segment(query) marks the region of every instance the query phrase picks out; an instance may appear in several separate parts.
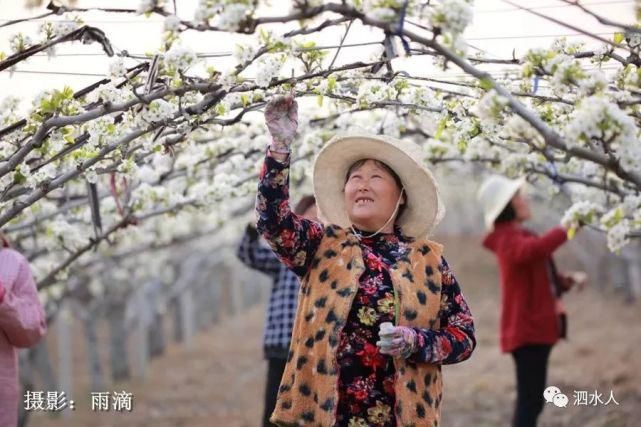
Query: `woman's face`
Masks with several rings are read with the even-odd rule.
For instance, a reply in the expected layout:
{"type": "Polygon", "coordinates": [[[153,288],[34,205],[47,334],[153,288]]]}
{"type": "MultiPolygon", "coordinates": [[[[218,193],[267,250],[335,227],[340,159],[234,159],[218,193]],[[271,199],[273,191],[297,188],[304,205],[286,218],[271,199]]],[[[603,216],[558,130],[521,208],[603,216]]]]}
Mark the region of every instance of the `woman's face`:
{"type": "MultiPolygon", "coordinates": [[[[350,174],[344,188],[344,199],[348,215],[352,224],[361,229],[368,231],[376,231],[386,223],[395,210],[401,191],[392,175],[383,168],[379,166],[372,160],[368,160],[350,174]]],[[[389,232],[393,231],[394,220],[390,220],[383,232],[389,232]]]]}
{"type": "Polygon", "coordinates": [[[526,197],[522,194],[520,189],[512,199],[511,202],[516,214],[516,220],[521,222],[526,220],[531,217],[531,213],[528,201],[526,197]]]}

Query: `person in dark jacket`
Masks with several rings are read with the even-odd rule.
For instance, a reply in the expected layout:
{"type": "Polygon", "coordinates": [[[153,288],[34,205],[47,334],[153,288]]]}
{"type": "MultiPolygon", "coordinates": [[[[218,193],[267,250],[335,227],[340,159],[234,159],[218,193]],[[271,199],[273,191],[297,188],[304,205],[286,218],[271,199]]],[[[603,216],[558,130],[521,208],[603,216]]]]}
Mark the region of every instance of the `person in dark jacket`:
{"type": "MultiPolygon", "coordinates": [[[[272,288],[267,309],[267,316],[263,336],[263,345],[264,355],[268,362],[267,380],[264,405],[263,426],[270,426],[269,417],[274,409],[279,386],[287,358],[292,330],[297,307],[297,302],[299,290],[299,279],[293,272],[280,262],[269,246],[261,244],[255,225],[248,224],[244,235],[237,249],[237,257],[249,267],[264,273],[271,277],[273,281],[272,288]]],[[[311,220],[317,220],[315,199],[313,195],[306,195],[300,199],[294,210],[298,215],[311,220]]]]}
{"type": "Polygon", "coordinates": [[[543,409],[548,360],[552,346],[561,338],[565,338],[566,318],[559,297],[576,284],[582,285],[587,276],[581,272],[566,274],[558,272],[552,258],[553,252],[567,241],[567,229],[558,226],[539,236],[523,227],[522,223],[531,217],[528,201],[521,193],[525,180],[511,180],[502,176],[495,175],[486,180],[481,187],[478,195],[484,209],[486,227],[490,230],[483,242],[484,247],[495,253],[499,264],[502,300],[500,327],[500,344],[503,352],[510,352],[515,360],[517,380],[517,400],[513,423],[514,427],[536,426],[538,416],[543,409]]]}

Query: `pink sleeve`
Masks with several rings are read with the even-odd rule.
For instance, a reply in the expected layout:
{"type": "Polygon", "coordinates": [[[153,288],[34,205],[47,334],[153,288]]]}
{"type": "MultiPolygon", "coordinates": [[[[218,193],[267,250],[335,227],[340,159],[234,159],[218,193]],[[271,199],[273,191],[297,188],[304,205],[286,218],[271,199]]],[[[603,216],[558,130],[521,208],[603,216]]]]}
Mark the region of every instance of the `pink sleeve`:
{"type": "Polygon", "coordinates": [[[6,335],[11,345],[21,348],[30,347],[37,343],[46,331],[46,325],[44,311],[39,299],[35,283],[26,259],[21,261],[14,285],[9,289],[5,289],[5,294],[0,303],[0,328],[6,335]]]}

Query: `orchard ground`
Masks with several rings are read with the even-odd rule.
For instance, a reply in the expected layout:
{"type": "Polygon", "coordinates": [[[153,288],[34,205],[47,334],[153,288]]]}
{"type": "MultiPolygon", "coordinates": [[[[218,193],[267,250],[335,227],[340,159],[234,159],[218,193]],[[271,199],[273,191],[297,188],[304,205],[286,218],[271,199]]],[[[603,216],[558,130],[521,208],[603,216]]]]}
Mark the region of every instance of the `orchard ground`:
{"type": "MultiPolygon", "coordinates": [[[[260,341],[265,307],[260,305],[247,310],[245,314],[226,318],[208,330],[197,335],[192,350],[172,343],[163,356],[150,362],[147,381],[134,380],[110,385],[108,390],[132,392],[134,396],[133,409],[130,413],[91,412],[89,402],[88,380],[79,374],[75,380],[76,410],[57,420],[33,413],[28,426],[39,427],[81,427],[147,426],[162,427],[259,426],[261,417],[266,363],[262,358],[260,341]]],[[[621,296],[610,292],[601,294],[591,282],[584,292],[573,291],[564,298],[569,316],[569,341],[563,341],[552,350],[548,384],[558,386],[569,398],[568,407],[561,408],[546,404],[539,426],[633,427],[641,417],[641,358],[638,353],[641,340],[641,303],[625,304],[621,296]],[[618,404],[575,405],[574,391],[599,392],[604,403],[612,393],[618,404]]],[[[445,255],[461,284],[476,320],[478,346],[471,359],[461,364],[443,367],[445,383],[442,426],[509,426],[515,394],[514,366],[511,357],[500,353],[498,345],[499,297],[497,272],[493,256],[480,247],[480,237],[450,238],[438,239],[446,244],[445,255]]],[[[574,267],[571,252],[571,244],[561,250],[559,258],[562,267],[574,267]]],[[[75,364],[83,364],[83,348],[77,348],[75,364]]],[[[84,365],[73,371],[80,373],[84,365]]]]}

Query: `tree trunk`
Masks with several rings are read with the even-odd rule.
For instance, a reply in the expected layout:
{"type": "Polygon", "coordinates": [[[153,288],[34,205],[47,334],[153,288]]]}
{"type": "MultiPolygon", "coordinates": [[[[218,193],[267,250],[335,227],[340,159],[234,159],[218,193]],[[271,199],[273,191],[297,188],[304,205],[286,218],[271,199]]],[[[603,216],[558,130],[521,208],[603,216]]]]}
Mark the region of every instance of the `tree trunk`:
{"type": "Polygon", "coordinates": [[[84,325],[86,344],[89,373],[90,377],[91,391],[104,391],[105,387],[104,374],[101,364],[99,350],[99,344],[96,327],[98,322],[96,316],[90,312],[87,315],[84,321],[84,325]]]}
{"type": "Polygon", "coordinates": [[[149,354],[151,358],[154,358],[163,354],[164,354],[166,342],[165,343],[164,320],[164,316],[158,310],[154,310],[153,315],[153,319],[149,328],[148,329],[148,336],[149,354]]]}
{"type": "Polygon", "coordinates": [[[114,381],[119,381],[128,379],[131,377],[129,364],[126,344],[128,335],[125,323],[125,314],[126,308],[124,304],[111,304],[108,313],[108,319],[110,331],[110,356],[111,374],[114,381]]]}
{"type": "Polygon", "coordinates": [[[637,240],[632,240],[622,253],[627,262],[627,274],[629,290],[628,294],[631,303],[635,301],[641,296],[641,243],[637,240]]]}
{"type": "Polygon", "coordinates": [[[174,298],[170,303],[171,309],[173,316],[173,323],[174,341],[180,344],[183,340],[182,319],[183,317],[182,308],[178,298],[174,298]]]}
{"type": "MultiPolygon", "coordinates": [[[[58,373],[59,385],[55,390],[65,392],[68,401],[73,399],[73,333],[72,329],[73,325],[73,315],[67,303],[64,302],[57,317],[56,324],[58,344],[58,373]]],[[[62,416],[67,418],[69,411],[62,411],[62,416]]]]}
{"type": "Polygon", "coordinates": [[[181,308],[182,318],[181,330],[182,330],[183,343],[187,349],[192,349],[193,345],[194,325],[195,315],[194,304],[192,296],[191,288],[187,288],[182,291],[178,297],[178,301],[181,308]]]}

